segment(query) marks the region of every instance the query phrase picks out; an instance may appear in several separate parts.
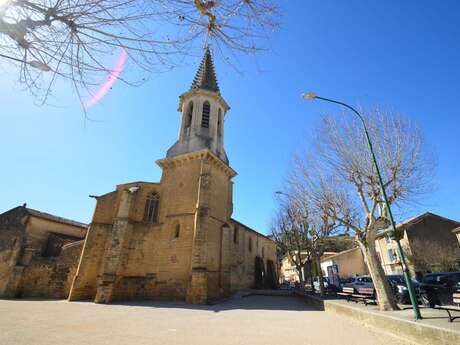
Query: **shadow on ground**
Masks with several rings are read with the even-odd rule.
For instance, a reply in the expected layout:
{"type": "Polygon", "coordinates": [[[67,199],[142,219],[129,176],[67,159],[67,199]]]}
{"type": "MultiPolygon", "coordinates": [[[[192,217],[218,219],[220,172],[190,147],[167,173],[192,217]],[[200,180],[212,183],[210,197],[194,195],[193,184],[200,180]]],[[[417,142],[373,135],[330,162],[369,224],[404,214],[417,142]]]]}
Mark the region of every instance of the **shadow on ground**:
{"type": "Polygon", "coordinates": [[[168,308],[183,309],[202,310],[214,312],[220,312],[232,310],[273,310],[296,311],[308,311],[317,310],[317,309],[304,303],[302,300],[295,296],[251,295],[244,296],[238,295],[227,300],[205,305],[198,305],[190,304],[180,301],[173,302],[169,301],[132,301],[114,302],[113,305],[118,305],[138,307],[157,308],[168,308]]]}
{"type": "MultiPolygon", "coordinates": [[[[211,304],[199,305],[189,304],[183,301],[156,301],[152,300],[132,301],[118,301],[110,303],[109,305],[116,305],[132,307],[139,307],[163,309],[178,309],[201,310],[213,312],[220,312],[232,310],[270,310],[293,311],[316,311],[319,309],[307,304],[299,297],[292,295],[282,295],[272,294],[265,292],[247,292],[237,294],[226,300],[217,301],[211,304]]],[[[95,303],[92,301],[67,302],[66,300],[57,300],[38,298],[23,298],[13,300],[18,302],[25,301],[50,301],[54,302],[58,301],[64,303],[95,303]]]]}

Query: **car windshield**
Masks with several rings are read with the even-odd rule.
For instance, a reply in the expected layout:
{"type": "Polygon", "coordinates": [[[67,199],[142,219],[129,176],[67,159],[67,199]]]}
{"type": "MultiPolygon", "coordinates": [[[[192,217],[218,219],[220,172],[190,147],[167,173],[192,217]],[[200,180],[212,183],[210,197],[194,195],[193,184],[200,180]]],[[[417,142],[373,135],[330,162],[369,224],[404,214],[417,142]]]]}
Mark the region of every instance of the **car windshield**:
{"type": "Polygon", "coordinates": [[[373,280],[369,277],[359,277],[357,280],[360,282],[364,282],[371,283],[372,281],[373,280]]]}
{"type": "Polygon", "coordinates": [[[443,273],[445,274],[435,274],[427,275],[423,280],[424,283],[433,284],[445,284],[454,285],[460,281],[460,273],[447,274],[443,273]]]}
{"type": "Polygon", "coordinates": [[[399,284],[404,284],[403,277],[399,275],[391,275],[393,276],[388,276],[388,279],[394,283],[399,284]]]}

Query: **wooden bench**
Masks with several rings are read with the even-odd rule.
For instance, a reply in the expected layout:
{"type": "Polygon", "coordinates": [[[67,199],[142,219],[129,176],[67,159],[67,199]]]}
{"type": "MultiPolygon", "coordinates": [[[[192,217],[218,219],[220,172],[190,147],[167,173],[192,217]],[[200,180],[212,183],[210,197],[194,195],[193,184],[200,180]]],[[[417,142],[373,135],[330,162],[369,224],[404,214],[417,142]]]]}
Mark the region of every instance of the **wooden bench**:
{"type": "Polygon", "coordinates": [[[358,288],[358,294],[353,294],[352,296],[354,300],[356,303],[361,301],[362,302],[367,306],[367,304],[371,303],[375,304],[376,303],[375,292],[374,288],[358,288]]]}
{"type": "Polygon", "coordinates": [[[451,322],[455,319],[460,318],[460,316],[455,316],[453,317],[451,313],[452,311],[459,312],[460,312],[460,292],[456,292],[458,293],[453,293],[452,297],[453,299],[453,304],[455,305],[441,306],[437,306],[433,309],[437,309],[444,310],[448,313],[449,321],[450,322],[451,322]]]}
{"type": "Polygon", "coordinates": [[[350,301],[354,293],[354,288],[352,287],[343,287],[342,290],[342,292],[337,292],[337,295],[345,297],[348,303],[350,301]]]}

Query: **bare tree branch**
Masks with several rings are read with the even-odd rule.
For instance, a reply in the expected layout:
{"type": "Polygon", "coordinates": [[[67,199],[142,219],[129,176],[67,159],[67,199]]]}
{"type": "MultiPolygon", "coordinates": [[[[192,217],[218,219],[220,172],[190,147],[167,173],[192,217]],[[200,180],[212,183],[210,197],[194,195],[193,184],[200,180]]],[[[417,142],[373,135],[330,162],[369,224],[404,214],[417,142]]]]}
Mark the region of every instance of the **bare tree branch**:
{"type": "MultiPolygon", "coordinates": [[[[275,6],[271,0],[63,0],[5,0],[0,3],[0,60],[11,63],[18,68],[20,83],[45,102],[52,91],[56,81],[61,79],[70,81],[79,94],[83,91],[91,93],[104,77],[113,72],[111,65],[113,56],[124,50],[128,53],[130,62],[148,74],[170,70],[185,56],[192,54],[205,43],[211,43],[220,51],[252,53],[263,49],[261,45],[277,25],[275,21],[275,6]]],[[[131,82],[118,75],[119,79],[131,85],[137,85],[146,78],[131,82]]]]}

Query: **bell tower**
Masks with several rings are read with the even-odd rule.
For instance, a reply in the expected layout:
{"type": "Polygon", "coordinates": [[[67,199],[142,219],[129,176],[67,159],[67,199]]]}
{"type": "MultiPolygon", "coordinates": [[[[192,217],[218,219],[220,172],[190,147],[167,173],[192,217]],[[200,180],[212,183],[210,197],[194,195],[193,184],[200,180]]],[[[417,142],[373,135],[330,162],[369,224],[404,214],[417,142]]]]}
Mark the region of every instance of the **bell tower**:
{"type": "Polygon", "coordinates": [[[228,165],[229,163],[224,147],[224,118],[229,106],[221,95],[217,81],[213,62],[210,50],[207,47],[195,77],[189,90],[181,95],[178,110],[182,114],[181,123],[177,142],[167,151],[167,158],[172,157],[187,153],[208,149],[224,162],[228,165]]]}
{"type": "Polygon", "coordinates": [[[177,262],[183,262],[182,273],[186,278],[185,299],[191,303],[204,303],[228,295],[230,287],[229,245],[231,216],[233,209],[232,196],[233,178],[237,173],[230,168],[224,145],[224,117],[229,107],[221,95],[217,81],[210,49],[205,47],[204,56],[189,90],[180,96],[179,107],[182,116],[177,142],[168,150],[165,158],[157,162],[163,170],[161,182],[162,211],[165,216],[164,228],[173,229],[176,223],[181,225],[181,255],[176,251],[177,262]]]}

